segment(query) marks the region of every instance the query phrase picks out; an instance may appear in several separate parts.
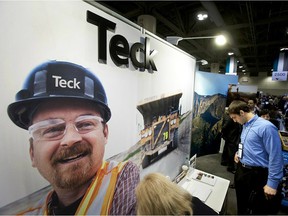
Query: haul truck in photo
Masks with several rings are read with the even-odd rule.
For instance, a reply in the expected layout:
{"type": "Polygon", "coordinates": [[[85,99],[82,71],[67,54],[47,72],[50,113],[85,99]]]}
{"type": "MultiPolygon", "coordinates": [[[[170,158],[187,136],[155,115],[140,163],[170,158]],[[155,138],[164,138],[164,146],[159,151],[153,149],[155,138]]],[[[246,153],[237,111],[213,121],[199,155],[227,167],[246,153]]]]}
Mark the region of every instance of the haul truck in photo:
{"type": "Polygon", "coordinates": [[[140,142],[141,148],[143,154],[142,167],[145,168],[173,150],[177,148],[178,142],[178,138],[179,116],[180,112],[179,105],[180,98],[182,97],[182,93],[174,93],[176,94],[164,95],[164,94],[159,97],[155,97],[145,100],[141,103],[138,104],[137,108],[142,115],[144,120],[144,129],[140,131],[141,138],[140,142]]]}

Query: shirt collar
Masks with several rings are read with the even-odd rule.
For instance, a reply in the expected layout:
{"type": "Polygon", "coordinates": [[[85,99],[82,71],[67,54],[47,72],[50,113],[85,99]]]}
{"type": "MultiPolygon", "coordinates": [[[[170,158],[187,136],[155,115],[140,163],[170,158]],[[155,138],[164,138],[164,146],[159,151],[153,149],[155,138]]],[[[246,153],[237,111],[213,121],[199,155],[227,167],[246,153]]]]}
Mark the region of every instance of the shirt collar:
{"type": "Polygon", "coordinates": [[[246,127],[254,123],[259,117],[259,116],[255,114],[254,117],[253,117],[243,125],[246,127]]]}

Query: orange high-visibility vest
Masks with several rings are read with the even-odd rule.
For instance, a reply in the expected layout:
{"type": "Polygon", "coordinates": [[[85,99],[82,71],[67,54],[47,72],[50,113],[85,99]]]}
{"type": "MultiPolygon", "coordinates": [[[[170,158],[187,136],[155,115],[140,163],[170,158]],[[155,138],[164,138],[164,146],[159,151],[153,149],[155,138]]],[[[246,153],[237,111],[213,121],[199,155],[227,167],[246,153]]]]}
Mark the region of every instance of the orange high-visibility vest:
{"type": "MultiPolygon", "coordinates": [[[[118,175],[122,170],[126,163],[126,162],[122,163],[121,161],[120,163],[113,161],[109,162],[103,161],[101,168],[97,172],[96,176],[87,190],[75,214],[76,215],[108,215],[111,208],[118,176],[118,175]]],[[[31,208],[25,211],[18,214],[19,215],[33,214],[34,215],[48,215],[48,211],[47,207],[52,195],[53,191],[48,193],[45,199],[41,199],[35,208],[31,208]]]]}

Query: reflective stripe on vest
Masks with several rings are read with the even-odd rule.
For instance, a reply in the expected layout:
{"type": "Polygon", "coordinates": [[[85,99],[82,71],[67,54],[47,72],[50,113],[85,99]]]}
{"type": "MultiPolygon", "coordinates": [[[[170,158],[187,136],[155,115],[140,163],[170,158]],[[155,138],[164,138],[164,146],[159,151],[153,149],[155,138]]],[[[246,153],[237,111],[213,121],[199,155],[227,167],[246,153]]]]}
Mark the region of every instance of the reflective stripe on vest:
{"type": "Polygon", "coordinates": [[[31,208],[22,212],[17,214],[18,215],[48,215],[47,211],[46,206],[48,206],[48,201],[50,200],[53,193],[53,191],[50,191],[46,197],[41,198],[39,202],[38,202],[36,206],[38,207],[31,208]]]}
{"type": "Polygon", "coordinates": [[[110,162],[103,162],[101,169],[97,173],[96,177],[91,184],[82,201],[76,213],[78,215],[94,214],[98,215],[103,214],[108,214],[111,207],[114,194],[118,175],[121,171],[126,163],[119,163],[112,161],[110,162]]]}
{"type": "MultiPolygon", "coordinates": [[[[76,215],[108,215],[111,208],[114,195],[115,189],[119,174],[122,170],[126,163],[127,162],[119,162],[112,161],[110,162],[103,162],[101,168],[97,172],[96,176],[87,190],[75,214],[76,215]]],[[[46,199],[42,199],[39,203],[41,203],[38,208],[31,209],[26,211],[19,214],[47,215],[49,209],[46,209],[48,202],[51,198],[52,192],[50,192],[46,199]]]]}

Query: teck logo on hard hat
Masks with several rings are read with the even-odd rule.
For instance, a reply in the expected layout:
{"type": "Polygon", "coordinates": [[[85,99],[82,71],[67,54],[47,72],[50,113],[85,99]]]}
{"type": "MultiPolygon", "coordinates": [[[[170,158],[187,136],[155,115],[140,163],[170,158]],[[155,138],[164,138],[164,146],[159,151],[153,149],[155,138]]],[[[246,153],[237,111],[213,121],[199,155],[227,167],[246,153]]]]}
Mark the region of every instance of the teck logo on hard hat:
{"type": "Polygon", "coordinates": [[[65,88],[76,89],[80,89],[80,85],[79,87],[80,81],[77,81],[76,77],[72,80],[68,80],[68,81],[64,79],[60,76],[53,75],[52,77],[55,81],[54,86],[55,84],[55,87],[65,88]]]}
{"type": "Polygon", "coordinates": [[[82,73],[75,73],[76,70],[70,69],[72,68],[66,69],[63,67],[56,68],[56,67],[51,65],[50,68],[54,67],[53,68],[47,72],[47,82],[46,91],[50,93],[49,94],[53,95],[53,94],[57,95],[60,91],[64,94],[84,94],[85,88],[85,80],[84,82],[85,76],[84,77],[82,73]],[[66,73],[69,71],[71,73],[66,73]]]}
{"type": "MultiPolygon", "coordinates": [[[[120,67],[120,66],[129,64],[128,58],[130,57],[133,65],[138,68],[142,71],[146,69],[151,73],[157,70],[153,58],[157,52],[156,50],[150,50],[149,38],[145,37],[145,44],[139,43],[134,43],[129,51],[129,44],[127,40],[124,36],[120,35],[114,35],[111,39],[109,43],[109,50],[111,58],[115,64],[120,67]],[[142,61],[138,60],[136,56],[138,51],[143,52],[144,56],[142,61]]],[[[115,23],[108,20],[95,14],[90,11],[87,11],[87,22],[92,24],[98,26],[98,61],[101,62],[106,63],[107,59],[107,30],[114,31],[116,27],[115,23]]]]}

